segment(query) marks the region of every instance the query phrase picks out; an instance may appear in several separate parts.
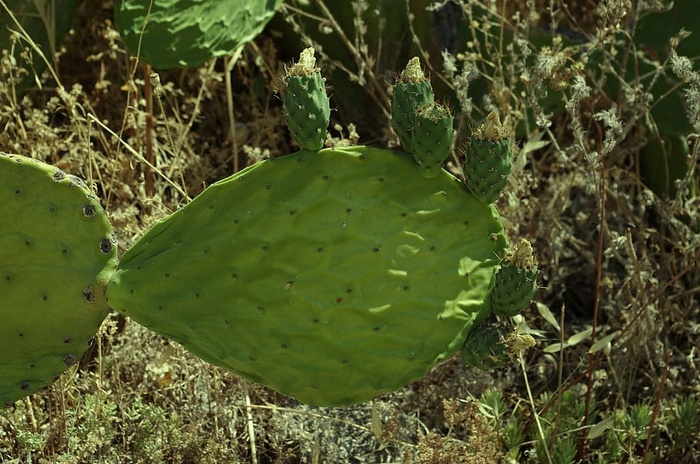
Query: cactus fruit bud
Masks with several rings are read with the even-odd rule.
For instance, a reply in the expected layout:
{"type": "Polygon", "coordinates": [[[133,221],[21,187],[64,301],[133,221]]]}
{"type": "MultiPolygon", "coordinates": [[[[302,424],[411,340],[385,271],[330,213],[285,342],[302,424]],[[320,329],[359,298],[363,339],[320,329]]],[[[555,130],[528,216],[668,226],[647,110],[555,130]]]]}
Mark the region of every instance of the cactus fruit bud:
{"type": "Polygon", "coordinates": [[[435,177],[442,168],[442,165],[449,155],[451,151],[454,133],[453,126],[453,118],[446,107],[435,104],[431,104],[422,108],[416,113],[414,130],[412,134],[412,153],[422,175],[427,178],[435,177]]]}
{"type": "Polygon", "coordinates": [[[491,317],[472,329],[467,337],[461,353],[461,358],[464,363],[484,371],[504,367],[510,360],[536,344],[535,340],[530,334],[524,333],[512,329],[509,324],[497,322],[491,317]]]}
{"type": "Polygon", "coordinates": [[[467,147],[466,160],[464,167],[465,183],[474,196],[481,202],[487,204],[495,202],[507,184],[512,167],[511,162],[512,153],[510,146],[510,135],[508,130],[502,125],[498,116],[495,112],[491,112],[487,117],[485,122],[472,133],[467,147]]]}
{"type": "Polygon", "coordinates": [[[98,200],[81,180],[44,163],[24,157],[0,153],[0,321],[0,405],[11,403],[40,389],[79,360],[109,310],[105,301],[104,292],[107,280],[116,266],[116,239],[98,200]]]}
{"type": "Polygon", "coordinates": [[[531,244],[523,238],[517,248],[510,253],[503,262],[500,269],[495,276],[495,282],[490,294],[490,301],[493,313],[512,317],[529,305],[537,290],[537,262],[531,244]]]}
{"type": "Polygon", "coordinates": [[[412,136],[415,126],[415,115],[424,107],[434,105],[434,96],[430,82],[426,77],[421,69],[419,59],[415,57],[410,60],[394,86],[391,106],[392,126],[399,139],[401,144],[405,150],[412,153],[412,136]]]}
{"type": "Polygon", "coordinates": [[[506,365],[509,360],[505,335],[507,333],[502,325],[497,325],[488,321],[484,321],[480,324],[472,329],[467,338],[461,353],[461,358],[464,363],[484,371],[502,367],[506,365]]]}
{"type": "Polygon", "coordinates": [[[313,48],[307,48],[301,52],[299,62],[288,68],[284,79],[286,86],[283,100],[286,121],[293,138],[303,150],[317,151],[323,147],[325,140],[330,118],[329,100],[325,88],[325,84],[320,72],[316,65],[313,48]]]}

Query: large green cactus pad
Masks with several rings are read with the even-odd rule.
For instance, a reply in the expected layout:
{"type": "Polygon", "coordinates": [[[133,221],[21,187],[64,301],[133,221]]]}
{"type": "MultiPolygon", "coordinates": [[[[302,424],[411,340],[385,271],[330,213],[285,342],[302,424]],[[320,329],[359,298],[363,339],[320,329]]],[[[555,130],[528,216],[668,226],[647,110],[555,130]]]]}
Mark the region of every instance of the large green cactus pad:
{"type": "Polygon", "coordinates": [[[108,277],[116,266],[116,239],[98,200],[78,178],[66,175],[58,169],[28,158],[0,153],[0,301],[0,404],[8,404],[38,390],[78,360],[109,310],[103,295],[108,277]]]}
{"type": "Polygon", "coordinates": [[[155,226],[125,254],[107,289],[108,304],[140,323],[176,341],[201,358],[313,405],[340,405],[366,401],[383,392],[394,390],[424,375],[435,364],[459,350],[474,321],[485,317],[488,286],[507,245],[500,220],[493,207],[480,204],[461,183],[444,171],[431,180],[423,177],[409,154],[362,147],[296,153],[260,163],[211,186],[189,204],[155,226]]]}

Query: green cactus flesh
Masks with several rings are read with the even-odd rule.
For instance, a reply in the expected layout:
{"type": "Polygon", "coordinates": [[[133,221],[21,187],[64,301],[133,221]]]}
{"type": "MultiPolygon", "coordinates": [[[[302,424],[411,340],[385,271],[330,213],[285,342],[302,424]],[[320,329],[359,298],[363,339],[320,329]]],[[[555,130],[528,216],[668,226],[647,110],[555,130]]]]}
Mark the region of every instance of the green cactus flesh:
{"type": "Polygon", "coordinates": [[[11,403],[40,389],[78,360],[109,310],[104,299],[104,289],[109,276],[116,266],[116,239],[98,200],[78,178],[66,175],[58,169],[28,158],[0,153],[0,303],[0,404],[11,403]]]}
{"type": "Polygon", "coordinates": [[[460,182],[444,171],[431,180],[423,177],[408,154],[363,147],[301,152],[259,163],[209,187],[199,197],[155,226],[124,255],[106,290],[110,306],[148,327],[182,344],[196,356],[314,405],[341,405],[366,401],[425,375],[430,368],[460,349],[474,321],[485,317],[489,287],[507,243],[499,217],[493,206],[478,203],[460,182]]]}
{"type": "Polygon", "coordinates": [[[434,104],[424,107],[415,114],[415,123],[412,135],[412,154],[419,167],[421,173],[424,177],[431,178],[436,176],[442,169],[442,165],[450,154],[454,132],[453,127],[453,119],[448,110],[440,105],[434,104]]]}
{"type": "Polygon", "coordinates": [[[487,204],[495,202],[507,184],[512,167],[511,162],[512,155],[510,147],[510,140],[506,130],[502,126],[496,113],[490,113],[485,123],[477,128],[471,137],[467,148],[466,159],[464,167],[465,183],[469,189],[480,202],[487,204]]]}
{"type": "Polygon", "coordinates": [[[285,78],[286,88],[284,95],[284,108],[287,125],[293,137],[300,147],[305,150],[320,150],[324,144],[330,117],[329,100],[326,93],[325,84],[319,70],[316,66],[312,48],[307,48],[301,54],[300,61],[289,69],[285,78]]]}

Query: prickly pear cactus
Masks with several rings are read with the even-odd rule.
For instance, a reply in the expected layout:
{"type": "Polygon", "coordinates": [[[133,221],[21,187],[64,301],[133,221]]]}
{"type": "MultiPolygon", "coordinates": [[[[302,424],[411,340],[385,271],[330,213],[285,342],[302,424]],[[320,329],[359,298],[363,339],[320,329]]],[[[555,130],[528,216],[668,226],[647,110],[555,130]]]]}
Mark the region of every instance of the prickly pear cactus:
{"type": "Polygon", "coordinates": [[[305,150],[320,150],[324,144],[330,117],[329,99],[326,93],[324,81],[319,70],[316,65],[313,48],[307,48],[301,53],[299,62],[289,68],[284,79],[286,86],[284,94],[284,108],[287,125],[293,137],[299,146],[305,150]]]}
{"type": "Polygon", "coordinates": [[[116,240],[99,202],[82,181],[55,168],[25,157],[0,153],[0,320],[0,404],[7,404],[35,392],[78,361],[108,311],[104,296],[104,290],[108,277],[116,266],[116,240]]]}
{"type": "Polygon", "coordinates": [[[465,177],[465,183],[474,196],[482,203],[489,204],[496,201],[507,184],[512,167],[511,160],[510,135],[508,131],[501,123],[497,114],[493,112],[487,116],[486,121],[475,130],[471,137],[467,148],[466,159],[463,169],[465,177]]]}
{"type": "Polygon", "coordinates": [[[196,356],[314,405],[341,405],[366,401],[425,375],[430,368],[459,350],[474,322],[485,318],[491,310],[486,302],[493,277],[507,246],[500,218],[492,206],[479,203],[460,182],[443,170],[430,180],[421,175],[410,155],[365,147],[300,152],[259,163],[211,186],[196,199],[155,226],[124,255],[107,288],[109,305],[140,323],[184,345],[196,356]]]}

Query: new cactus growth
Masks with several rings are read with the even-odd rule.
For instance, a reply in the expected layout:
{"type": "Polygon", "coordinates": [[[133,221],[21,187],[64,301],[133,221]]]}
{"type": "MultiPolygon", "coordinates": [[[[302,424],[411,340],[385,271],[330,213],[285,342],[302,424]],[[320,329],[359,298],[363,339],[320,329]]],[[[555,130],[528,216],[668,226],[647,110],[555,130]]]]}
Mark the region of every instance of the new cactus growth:
{"type": "Polygon", "coordinates": [[[537,290],[537,262],[534,256],[531,244],[523,238],[516,248],[510,252],[503,261],[499,270],[494,277],[494,285],[490,293],[490,301],[493,313],[512,317],[528,306],[531,302],[537,290]]]}
{"type": "Polygon", "coordinates": [[[430,82],[421,70],[419,58],[415,57],[409,61],[394,85],[391,105],[392,127],[399,138],[401,145],[410,153],[412,135],[415,125],[414,116],[421,108],[434,104],[434,96],[430,82]]]}
{"type": "Polygon", "coordinates": [[[283,99],[286,122],[294,139],[303,150],[320,150],[324,144],[330,117],[329,100],[326,93],[324,81],[316,64],[313,48],[307,48],[301,53],[299,62],[290,67],[287,71],[284,79],[286,86],[283,99]]]}
{"type": "Polygon", "coordinates": [[[466,340],[460,357],[464,363],[485,371],[503,367],[512,359],[535,344],[534,338],[528,334],[522,334],[512,328],[509,323],[496,321],[494,317],[490,317],[473,327],[466,340]]]}
{"type": "Polygon", "coordinates": [[[512,155],[510,145],[510,135],[508,129],[503,126],[496,112],[491,112],[487,117],[485,122],[476,129],[471,136],[467,148],[466,159],[464,167],[465,183],[474,196],[481,202],[487,204],[495,202],[507,184],[512,167],[511,162],[512,155]]]}
{"type": "Polygon", "coordinates": [[[80,180],[55,168],[28,158],[0,153],[0,296],[0,404],[7,404],[34,392],[51,382],[54,378],[79,360],[109,309],[103,297],[106,281],[116,265],[116,240],[98,200],[80,180]]]}
{"type": "Polygon", "coordinates": [[[453,118],[448,109],[434,102],[434,97],[430,81],[425,77],[417,57],[411,59],[395,84],[392,101],[392,126],[404,149],[412,154],[423,176],[430,178],[436,176],[451,151],[454,134],[453,125],[453,118]]]}

